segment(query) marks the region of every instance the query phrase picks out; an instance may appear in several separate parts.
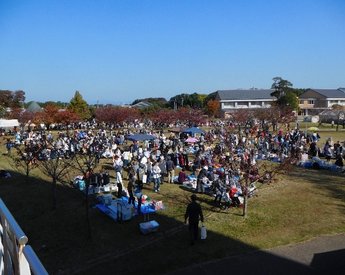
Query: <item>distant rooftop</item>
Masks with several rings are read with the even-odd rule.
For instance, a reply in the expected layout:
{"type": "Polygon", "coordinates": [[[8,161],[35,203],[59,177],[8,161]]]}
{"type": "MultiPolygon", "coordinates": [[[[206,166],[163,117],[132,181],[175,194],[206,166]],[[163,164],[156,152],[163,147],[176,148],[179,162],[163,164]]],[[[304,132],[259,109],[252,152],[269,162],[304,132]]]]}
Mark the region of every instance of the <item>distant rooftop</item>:
{"type": "Polygon", "coordinates": [[[38,112],[40,112],[42,109],[37,102],[33,101],[28,105],[28,106],[26,110],[33,113],[38,112]]]}
{"type": "Polygon", "coordinates": [[[221,90],[215,91],[218,93],[220,100],[244,100],[265,99],[275,99],[275,97],[271,96],[271,93],[275,90],[271,89],[259,89],[241,90],[237,89],[239,90],[221,90]]]}
{"type": "Polygon", "coordinates": [[[345,88],[340,88],[338,89],[310,89],[328,98],[345,98],[345,88]]]}
{"type": "Polygon", "coordinates": [[[152,106],[152,104],[148,102],[144,101],[140,101],[142,102],[139,102],[133,105],[131,105],[131,107],[136,108],[142,109],[145,108],[152,106]]]}

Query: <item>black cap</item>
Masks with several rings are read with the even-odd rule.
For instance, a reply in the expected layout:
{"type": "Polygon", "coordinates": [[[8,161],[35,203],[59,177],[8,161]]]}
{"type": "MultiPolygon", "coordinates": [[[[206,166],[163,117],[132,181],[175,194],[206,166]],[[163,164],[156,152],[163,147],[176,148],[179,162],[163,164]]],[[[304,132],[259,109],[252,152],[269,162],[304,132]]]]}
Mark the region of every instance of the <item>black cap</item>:
{"type": "Polygon", "coordinates": [[[192,193],[191,198],[194,202],[197,198],[198,197],[194,194],[193,195],[192,193]]]}

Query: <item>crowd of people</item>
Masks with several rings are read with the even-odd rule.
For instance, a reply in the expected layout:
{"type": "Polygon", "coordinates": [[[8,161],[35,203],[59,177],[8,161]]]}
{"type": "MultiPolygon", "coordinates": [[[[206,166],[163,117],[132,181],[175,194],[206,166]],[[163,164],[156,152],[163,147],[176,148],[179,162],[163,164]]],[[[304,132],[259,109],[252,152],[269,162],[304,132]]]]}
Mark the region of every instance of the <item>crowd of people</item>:
{"type": "MultiPolygon", "coordinates": [[[[334,142],[329,138],[325,144],[319,144],[320,137],[318,133],[306,133],[298,129],[286,131],[280,130],[275,133],[257,127],[238,129],[230,124],[213,123],[209,130],[197,135],[194,142],[186,142],[193,133],[174,131],[169,133],[144,127],[138,123],[134,128],[120,129],[113,127],[108,128],[92,125],[79,125],[82,129],[70,129],[59,131],[53,135],[51,131],[44,130],[38,131],[18,131],[14,133],[13,139],[7,139],[6,148],[9,153],[14,146],[24,147],[24,157],[29,158],[34,162],[57,158],[72,158],[76,154],[91,154],[95,156],[98,163],[102,157],[112,161],[116,183],[124,189],[123,182],[123,171],[127,171],[137,188],[142,189],[142,185],[152,183],[154,192],[159,192],[163,182],[184,184],[198,192],[214,194],[216,203],[224,202],[239,205],[239,196],[244,192],[242,181],[246,175],[252,183],[260,177],[257,166],[257,160],[264,159],[276,161],[283,161],[288,158],[297,163],[302,160],[302,155],[308,154],[309,158],[318,157],[323,157],[328,161],[335,159],[335,165],[342,167],[345,153],[344,143],[334,142]],[[140,142],[126,140],[127,136],[139,132],[153,135],[153,139],[140,142]]],[[[110,180],[108,171],[102,170],[92,181],[97,184],[107,184],[110,180]]]]}

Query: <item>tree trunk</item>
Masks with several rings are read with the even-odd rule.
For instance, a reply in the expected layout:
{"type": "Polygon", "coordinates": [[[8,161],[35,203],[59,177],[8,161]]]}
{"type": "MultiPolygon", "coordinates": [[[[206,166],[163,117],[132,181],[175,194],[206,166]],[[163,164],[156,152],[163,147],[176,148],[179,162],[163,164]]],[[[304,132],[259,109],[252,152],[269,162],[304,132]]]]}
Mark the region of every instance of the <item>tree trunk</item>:
{"type": "Polygon", "coordinates": [[[56,178],[53,178],[52,187],[52,197],[53,201],[52,208],[54,211],[57,207],[57,203],[56,192],[57,183],[56,178]]]}
{"type": "Polygon", "coordinates": [[[243,191],[244,196],[243,211],[243,217],[245,218],[247,217],[247,213],[248,199],[248,175],[246,175],[245,187],[243,191]]]}
{"type": "Polygon", "coordinates": [[[86,179],[86,186],[85,190],[86,190],[85,196],[86,214],[87,229],[88,233],[87,237],[88,239],[92,239],[91,228],[90,218],[89,213],[89,194],[88,196],[89,191],[90,181],[90,177],[86,179]]]}
{"type": "Polygon", "coordinates": [[[29,181],[29,173],[30,171],[29,164],[26,164],[26,175],[25,182],[28,183],[29,181]]]}

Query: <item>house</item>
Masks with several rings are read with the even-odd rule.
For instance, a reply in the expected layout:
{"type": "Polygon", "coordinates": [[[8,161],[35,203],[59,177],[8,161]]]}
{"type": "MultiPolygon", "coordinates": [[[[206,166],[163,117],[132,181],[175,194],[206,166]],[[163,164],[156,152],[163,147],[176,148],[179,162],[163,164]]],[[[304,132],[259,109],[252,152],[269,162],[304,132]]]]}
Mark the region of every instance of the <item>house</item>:
{"type": "Polygon", "coordinates": [[[241,109],[252,109],[267,108],[271,107],[273,102],[276,101],[276,97],[271,96],[271,93],[275,90],[269,89],[255,89],[243,90],[239,89],[237,90],[220,90],[216,91],[216,99],[220,101],[220,106],[222,113],[226,116],[230,113],[236,110],[241,109]]]}
{"type": "Polygon", "coordinates": [[[133,108],[144,109],[152,106],[152,104],[146,101],[141,101],[133,105],[130,106],[133,108]]]}
{"type": "Polygon", "coordinates": [[[345,106],[345,88],[341,88],[337,89],[307,89],[304,93],[299,96],[299,106],[300,110],[299,115],[317,115],[323,111],[329,109],[331,109],[333,105],[338,105],[345,106]]]}

